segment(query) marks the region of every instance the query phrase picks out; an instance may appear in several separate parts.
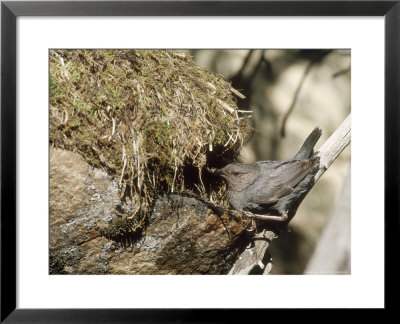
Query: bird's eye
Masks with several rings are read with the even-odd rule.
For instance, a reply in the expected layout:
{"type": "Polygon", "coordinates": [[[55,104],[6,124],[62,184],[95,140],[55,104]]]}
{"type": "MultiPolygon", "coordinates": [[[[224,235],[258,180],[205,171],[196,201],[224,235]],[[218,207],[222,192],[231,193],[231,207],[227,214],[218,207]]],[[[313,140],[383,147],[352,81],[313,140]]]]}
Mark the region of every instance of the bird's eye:
{"type": "Polygon", "coordinates": [[[240,174],[239,173],[238,171],[234,171],[233,174],[234,175],[236,176],[240,174]]]}

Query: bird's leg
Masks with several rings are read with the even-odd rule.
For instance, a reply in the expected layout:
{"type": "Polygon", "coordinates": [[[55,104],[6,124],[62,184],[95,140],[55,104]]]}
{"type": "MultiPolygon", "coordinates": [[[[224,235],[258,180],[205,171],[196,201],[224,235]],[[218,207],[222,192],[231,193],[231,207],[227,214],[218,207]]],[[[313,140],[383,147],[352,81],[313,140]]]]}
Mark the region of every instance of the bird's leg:
{"type": "Polygon", "coordinates": [[[251,220],[251,224],[250,228],[247,229],[248,232],[254,232],[257,228],[256,223],[254,219],[251,220]]]}
{"type": "Polygon", "coordinates": [[[248,217],[252,219],[255,219],[263,221],[276,221],[283,222],[287,220],[288,219],[288,215],[287,212],[283,212],[281,216],[265,215],[255,214],[247,211],[243,211],[244,214],[248,217]]]}

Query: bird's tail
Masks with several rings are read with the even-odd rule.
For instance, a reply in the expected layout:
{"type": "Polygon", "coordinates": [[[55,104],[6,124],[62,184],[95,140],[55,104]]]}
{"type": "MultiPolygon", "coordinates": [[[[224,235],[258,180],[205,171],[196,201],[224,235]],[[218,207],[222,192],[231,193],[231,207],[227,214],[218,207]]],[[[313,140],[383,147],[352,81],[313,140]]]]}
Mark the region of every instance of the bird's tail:
{"type": "Polygon", "coordinates": [[[310,158],[313,153],[313,149],[320,137],[322,133],[322,130],[318,127],[316,127],[307,138],[303,144],[299,151],[294,157],[294,159],[299,160],[305,160],[310,158]]]}

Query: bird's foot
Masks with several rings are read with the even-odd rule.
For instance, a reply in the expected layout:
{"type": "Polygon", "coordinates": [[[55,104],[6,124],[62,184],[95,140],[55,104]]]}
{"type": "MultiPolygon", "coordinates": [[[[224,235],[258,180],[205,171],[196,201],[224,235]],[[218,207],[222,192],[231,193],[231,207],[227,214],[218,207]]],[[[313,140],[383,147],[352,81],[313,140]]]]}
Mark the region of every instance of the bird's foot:
{"type": "Polygon", "coordinates": [[[254,219],[264,221],[273,221],[284,222],[288,219],[288,215],[287,212],[283,212],[282,215],[278,216],[272,215],[267,215],[255,214],[247,211],[243,211],[244,215],[254,220],[254,219]]]}
{"type": "Polygon", "coordinates": [[[249,232],[255,232],[257,228],[256,223],[254,219],[252,219],[251,224],[251,226],[247,229],[245,229],[249,232]]]}

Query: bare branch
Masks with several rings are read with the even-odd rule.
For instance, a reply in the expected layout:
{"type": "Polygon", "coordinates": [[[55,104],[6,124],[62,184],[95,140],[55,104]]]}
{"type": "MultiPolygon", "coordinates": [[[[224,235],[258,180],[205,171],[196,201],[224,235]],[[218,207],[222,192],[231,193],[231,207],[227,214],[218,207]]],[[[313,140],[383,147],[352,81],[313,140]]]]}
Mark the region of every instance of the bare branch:
{"type": "Polygon", "coordinates": [[[290,106],[284,116],[281,127],[281,137],[285,137],[285,133],[286,123],[296,104],[298,97],[298,96],[307,76],[311,70],[314,64],[314,61],[310,61],[307,65],[305,70],[304,71],[300,81],[296,89],[290,106]]]}
{"type": "Polygon", "coordinates": [[[349,66],[348,68],[341,70],[333,74],[332,77],[335,78],[341,76],[350,72],[351,72],[351,68],[349,66]]]}
{"type": "Polygon", "coordinates": [[[351,138],[351,113],[336,130],[320,148],[316,155],[320,156],[320,169],[315,176],[315,183],[322,175],[330,166],[345,148],[349,145],[351,138]]]}

